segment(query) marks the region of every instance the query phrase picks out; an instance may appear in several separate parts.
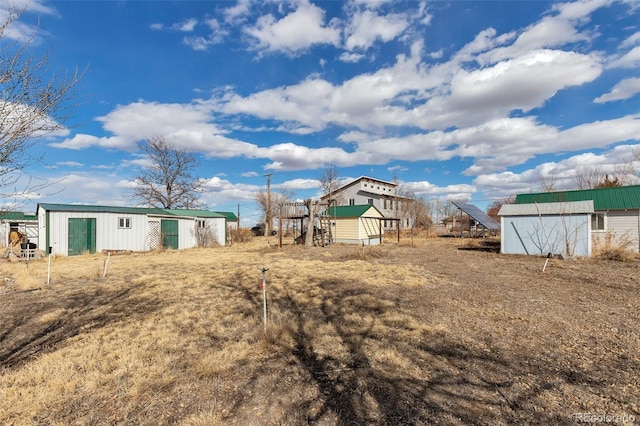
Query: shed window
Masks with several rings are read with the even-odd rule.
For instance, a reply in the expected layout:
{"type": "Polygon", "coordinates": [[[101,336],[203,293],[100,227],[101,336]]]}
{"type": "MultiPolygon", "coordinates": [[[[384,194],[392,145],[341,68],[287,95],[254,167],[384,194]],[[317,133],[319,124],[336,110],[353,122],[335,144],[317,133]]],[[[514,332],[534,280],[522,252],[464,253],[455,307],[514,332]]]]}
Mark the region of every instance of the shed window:
{"type": "Polygon", "coordinates": [[[203,219],[198,219],[197,222],[197,228],[205,228],[206,226],[206,221],[203,219]]]}
{"type": "Polygon", "coordinates": [[[123,229],[131,229],[131,218],[127,217],[121,217],[119,218],[118,219],[118,228],[123,229]]]}
{"type": "Polygon", "coordinates": [[[596,213],[591,215],[591,223],[592,231],[604,231],[605,229],[605,214],[603,213],[596,213]]]}

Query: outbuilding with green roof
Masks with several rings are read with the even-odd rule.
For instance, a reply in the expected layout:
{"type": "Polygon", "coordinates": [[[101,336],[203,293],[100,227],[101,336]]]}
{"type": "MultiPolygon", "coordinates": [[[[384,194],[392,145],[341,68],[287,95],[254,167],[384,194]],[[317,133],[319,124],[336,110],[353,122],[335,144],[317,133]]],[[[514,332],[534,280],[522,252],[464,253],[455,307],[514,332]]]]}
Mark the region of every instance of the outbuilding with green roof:
{"type": "Polygon", "coordinates": [[[327,211],[321,214],[330,217],[332,230],[333,241],[336,243],[377,245],[381,243],[384,234],[383,223],[384,217],[380,211],[374,206],[369,204],[364,205],[342,206],[333,206],[327,211]]]}
{"type": "MultiPolygon", "coordinates": [[[[514,204],[519,205],[521,210],[526,205],[531,206],[532,213],[543,205],[551,203],[562,206],[562,211],[574,203],[588,201],[593,202],[593,211],[590,215],[589,227],[591,239],[594,245],[603,245],[606,239],[612,239],[617,244],[628,242],[627,248],[636,252],[640,252],[640,185],[625,186],[554,192],[518,194],[514,204]]],[[[566,212],[560,216],[568,216],[566,212]]]]}
{"type": "Polygon", "coordinates": [[[130,207],[63,204],[42,203],[37,206],[36,214],[38,223],[38,247],[43,250],[51,249],[57,254],[74,255],[104,251],[145,251],[163,248],[182,249],[216,244],[225,245],[227,236],[227,222],[236,218],[232,213],[223,213],[204,210],[184,210],[130,207]]]}

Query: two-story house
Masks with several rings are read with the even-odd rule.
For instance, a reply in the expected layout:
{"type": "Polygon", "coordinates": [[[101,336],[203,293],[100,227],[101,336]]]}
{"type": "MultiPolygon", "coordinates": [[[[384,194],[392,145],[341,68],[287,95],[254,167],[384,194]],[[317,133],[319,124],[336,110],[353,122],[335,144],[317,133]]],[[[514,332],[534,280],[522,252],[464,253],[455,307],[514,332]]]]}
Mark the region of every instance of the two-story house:
{"type": "Polygon", "coordinates": [[[338,206],[346,206],[363,205],[367,204],[375,206],[388,220],[383,220],[383,225],[385,229],[395,229],[398,221],[393,219],[399,219],[399,223],[401,228],[410,226],[406,215],[406,206],[412,199],[397,194],[398,184],[370,177],[362,176],[349,183],[338,188],[330,194],[321,197],[322,201],[326,202],[330,199],[334,200],[334,204],[338,206]]]}

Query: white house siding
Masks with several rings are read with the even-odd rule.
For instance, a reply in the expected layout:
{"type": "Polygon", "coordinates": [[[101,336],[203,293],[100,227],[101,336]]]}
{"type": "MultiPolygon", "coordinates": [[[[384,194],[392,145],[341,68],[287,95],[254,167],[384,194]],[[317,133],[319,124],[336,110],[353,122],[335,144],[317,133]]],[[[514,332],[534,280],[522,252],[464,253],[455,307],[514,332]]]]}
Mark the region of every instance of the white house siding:
{"type": "Polygon", "coordinates": [[[591,227],[590,214],[578,214],[561,216],[556,215],[550,216],[501,216],[501,252],[507,254],[545,255],[549,252],[566,256],[591,256],[591,227]]]}
{"type": "Polygon", "coordinates": [[[144,251],[149,249],[147,234],[147,215],[110,213],[102,212],[71,212],[65,211],[61,212],[53,211],[49,212],[49,227],[47,231],[46,210],[39,209],[38,214],[39,232],[38,247],[46,251],[47,244],[47,232],[49,236],[49,245],[55,253],[68,255],[68,223],[70,218],[96,218],[96,251],[100,252],[104,250],[121,250],[144,251]],[[118,229],[118,220],[122,217],[131,218],[131,229],[118,229]]]}
{"type": "Polygon", "coordinates": [[[149,225],[146,225],[147,233],[147,247],[151,247],[152,233],[152,226],[150,222],[158,222],[162,220],[178,220],[178,249],[197,248],[196,230],[197,220],[205,220],[206,224],[215,235],[217,243],[223,246],[226,244],[226,219],[222,217],[218,218],[208,218],[204,219],[191,217],[182,217],[170,216],[166,217],[154,216],[149,216],[149,225]]]}
{"type": "Polygon", "coordinates": [[[206,221],[207,225],[211,230],[216,239],[218,244],[224,246],[227,241],[227,223],[225,218],[207,218],[206,221]]]}
{"type": "MultiPolygon", "coordinates": [[[[612,232],[616,235],[618,239],[622,237],[628,237],[631,241],[631,246],[628,248],[640,253],[640,211],[634,210],[630,210],[628,211],[609,211],[606,216],[606,231],[612,232]]],[[[604,233],[599,233],[598,237],[602,237],[604,233]]]]}
{"type": "MultiPolygon", "coordinates": [[[[335,194],[338,201],[338,205],[348,206],[349,205],[360,205],[369,204],[369,200],[372,200],[372,205],[380,211],[384,217],[391,218],[397,218],[405,215],[405,204],[409,202],[409,199],[397,196],[396,191],[397,185],[391,182],[380,181],[375,179],[365,178],[361,178],[355,182],[348,184],[344,187],[338,189],[335,194]]],[[[395,229],[397,224],[396,221],[388,221],[388,228],[395,229]]]]}

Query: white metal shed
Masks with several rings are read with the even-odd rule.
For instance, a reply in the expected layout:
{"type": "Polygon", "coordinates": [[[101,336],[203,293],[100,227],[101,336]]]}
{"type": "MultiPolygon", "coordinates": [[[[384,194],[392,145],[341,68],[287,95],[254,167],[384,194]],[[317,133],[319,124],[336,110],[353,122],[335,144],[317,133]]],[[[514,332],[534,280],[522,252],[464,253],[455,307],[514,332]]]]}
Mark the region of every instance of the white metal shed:
{"type": "Polygon", "coordinates": [[[498,214],[501,219],[501,252],[507,254],[546,255],[550,253],[555,255],[570,256],[591,256],[591,216],[594,212],[594,207],[592,199],[587,201],[520,204],[506,204],[502,206],[498,214]]]}
{"type": "Polygon", "coordinates": [[[146,251],[162,247],[178,249],[190,248],[198,246],[198,237],[205,229],[220,246],[226,244],[226,218],[223,214],[202,210],[181,210],[108,206],[57,204],[42,203],[38,205],[36,215],[38,219],[38,247],[45,251],[49,248],[58,254],[71,255],[109,250],[120,251],[146,251]]]}

